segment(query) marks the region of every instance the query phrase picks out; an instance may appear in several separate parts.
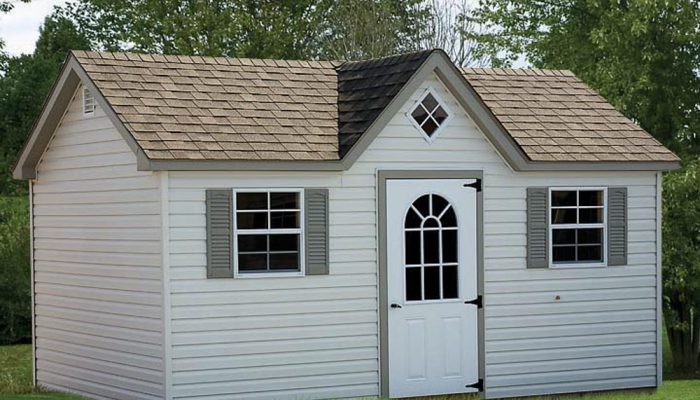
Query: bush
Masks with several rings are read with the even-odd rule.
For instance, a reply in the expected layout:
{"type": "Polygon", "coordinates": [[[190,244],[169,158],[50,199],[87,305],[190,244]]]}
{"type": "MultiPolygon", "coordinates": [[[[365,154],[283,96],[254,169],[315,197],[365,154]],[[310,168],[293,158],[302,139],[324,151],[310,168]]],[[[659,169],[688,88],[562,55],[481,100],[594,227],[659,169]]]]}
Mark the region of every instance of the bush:
{"type": "Polygon", "coordinates": [[[30,244],[28,199],[24,197],[0,197],[0,344],[8,344],[31,340],[31,296],[30,273],[30,244]]]}

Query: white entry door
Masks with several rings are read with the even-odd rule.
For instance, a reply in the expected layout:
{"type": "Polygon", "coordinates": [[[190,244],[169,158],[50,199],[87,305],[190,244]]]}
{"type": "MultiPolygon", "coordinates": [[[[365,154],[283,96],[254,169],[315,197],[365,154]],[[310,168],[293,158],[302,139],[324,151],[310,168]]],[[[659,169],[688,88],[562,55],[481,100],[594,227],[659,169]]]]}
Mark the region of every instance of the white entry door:
{"type": "Polygon", "coordinates": [[[464,185],[475,180],[456,179],[414,180],[387,180],[387,261],[388,305],[389,389],[391,397],[403,397],[473,392],[478,390],[467,386],[478,382],[478,352],[477,305],[468,303],[477,298],[477,212],[476,189],[464,185]]]}

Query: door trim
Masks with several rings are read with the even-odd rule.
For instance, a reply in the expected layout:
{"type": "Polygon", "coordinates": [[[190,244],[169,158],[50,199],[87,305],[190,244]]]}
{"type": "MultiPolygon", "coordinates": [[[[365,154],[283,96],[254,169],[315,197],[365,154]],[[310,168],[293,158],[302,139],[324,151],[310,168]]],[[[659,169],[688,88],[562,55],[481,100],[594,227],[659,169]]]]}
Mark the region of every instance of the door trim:
{"type": "MultiPolygon", "coordinates": [[[[386,186],[387,180],[396,179],[481,179],[483,188],[483,170],[377,170],[377,178],[378,200],[377,204],[378,210],[377,214],[379,262],[379,325],[380,397],[389,398],[389,366],[388,307],[387,250],[386,246],[387,240],[386,202],[387,190],[386,186]]],[[[483,208],[483,191],[477,191],[477,295],[484,296],[483,208]]],[[[484,379],[485,363],[484,308],[479,308],[478,313],[478,374],[480,380],[484,379]]]]}

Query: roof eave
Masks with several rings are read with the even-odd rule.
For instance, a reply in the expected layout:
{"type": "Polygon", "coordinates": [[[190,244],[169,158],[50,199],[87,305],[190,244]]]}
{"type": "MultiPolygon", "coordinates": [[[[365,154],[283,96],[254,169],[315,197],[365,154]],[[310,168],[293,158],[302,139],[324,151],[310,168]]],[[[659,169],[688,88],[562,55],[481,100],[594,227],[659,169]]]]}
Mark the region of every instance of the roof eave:
{"type": "Polygon", "coordinates": [[[232,170],[243,171],[344,171],[343,165],[340,161],[332,160],[213,160],[193,159],[191,160],[148,160],[144,169],[155,171],[230,171],[232,170]]]}
{"type": "Polygon", "coordinates": [[[21,151],[13,168],[13,179],[35,179],[36,167],[73,96],[78,85],[82,82],[94,95],[97,102],[136,156],[138,171],[216,171],[239,170],[273,171],[341,171],[349,169],[410,97],[430,73],[436,73],[509,166],[515,171],[664,171],[678,169],[681,164],[677,161],[660,161],[638,162],[629,161],[611,162],[568,162],[564,161],[534,162],[527,157],[443,51],[437,50],[430,54],[400,91],[341,160],[159,160],[150,160],[72,53],[68,57],[21,151]]]}
{"type": "Polygon", "coordinates": [[[570,172],[579,171],[581,172],[588,171],[670,171],[680,169],[680,161],[610,161],[606,162],[588,161],[545,161],[535,162],[529,161],[522,166],[518,171],[527,172],[532,172],[545,171],[550,172],[563,171],[570,172]]]}

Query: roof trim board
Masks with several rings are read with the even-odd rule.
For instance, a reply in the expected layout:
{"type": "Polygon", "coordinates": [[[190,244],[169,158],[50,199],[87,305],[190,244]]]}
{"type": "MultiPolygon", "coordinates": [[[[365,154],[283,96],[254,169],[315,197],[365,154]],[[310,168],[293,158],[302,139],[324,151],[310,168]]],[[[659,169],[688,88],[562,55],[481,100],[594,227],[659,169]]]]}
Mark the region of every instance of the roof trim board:
{"type": "Polygon", "coordinates": [[[14,179],[32,179],[36,177],[36,167],[42,155],[72,98],[76,88],[81,82],[93,92],[98,103],[137,157],[137,168],[144,171],[185,170],[200,171],[243,170],[280,171],[285,170],[308,171],[340,171],[349,169],[418,88],[431,73],[435,73],[513,171],[658,171],[678,169],[679,161],[621,161],[601,162],[579,161],[531,161],[510,135],[443,50],[432,50],[411,77],[340,160],[204,160],[200,159],[182,160],[153,160],[149,158],[73,54],[69,55],[36,123],[17,160],[13,173],[14,179]]]}

